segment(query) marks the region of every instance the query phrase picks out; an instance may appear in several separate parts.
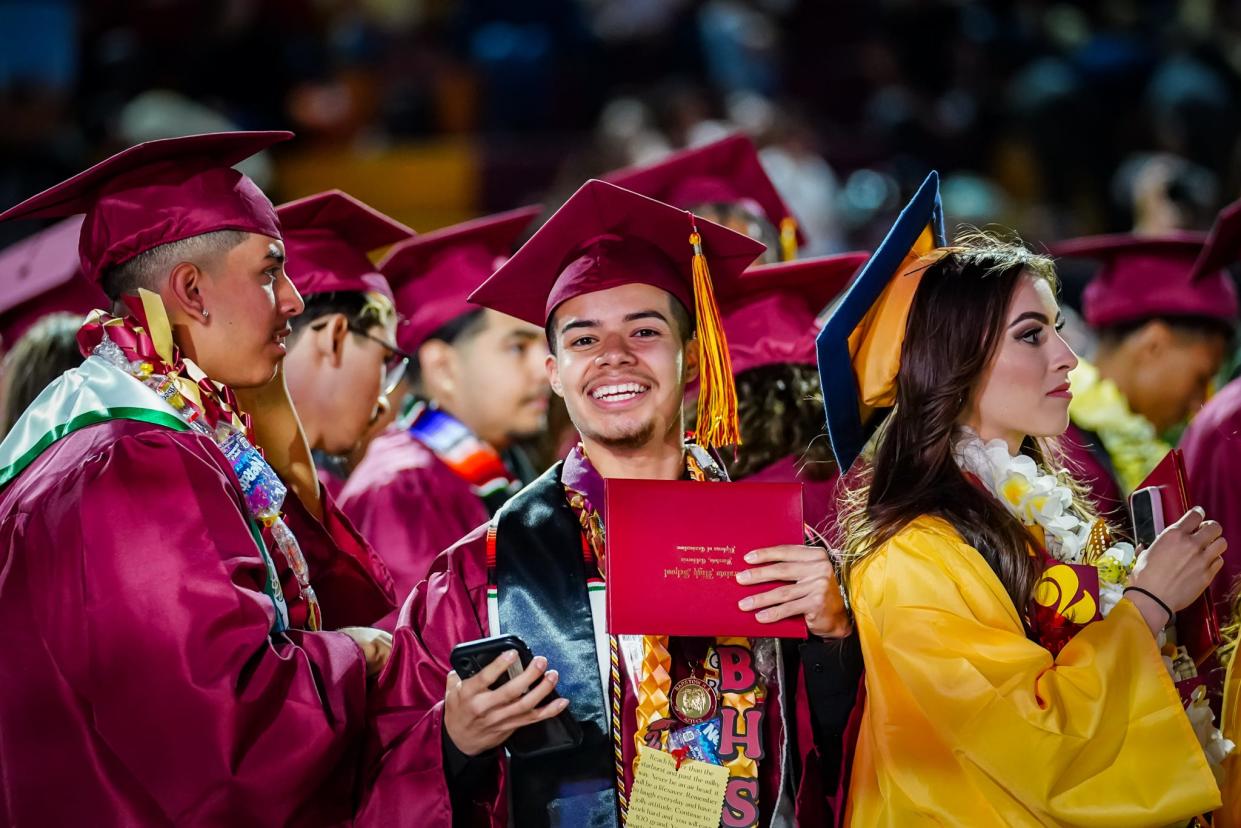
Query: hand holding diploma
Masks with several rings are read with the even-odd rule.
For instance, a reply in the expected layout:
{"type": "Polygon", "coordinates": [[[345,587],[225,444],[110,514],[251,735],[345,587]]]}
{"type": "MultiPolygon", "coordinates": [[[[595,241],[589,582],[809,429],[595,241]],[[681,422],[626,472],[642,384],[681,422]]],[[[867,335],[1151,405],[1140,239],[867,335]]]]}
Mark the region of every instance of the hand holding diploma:
{"type": "Polygon", "coordinates": [[[750,585],[771,582],[788,582],[765,592],[742,599],[737,605],[744,611],[757,611],[756,619],[764,624],[801,614],[810,633],[823,638],[842,638],[853,631],[827,549],[819,546],[780,545],[753,550],[745,555],[744,560],[753,566],[739,572],[736,577],[739,584],[750,585]]]}

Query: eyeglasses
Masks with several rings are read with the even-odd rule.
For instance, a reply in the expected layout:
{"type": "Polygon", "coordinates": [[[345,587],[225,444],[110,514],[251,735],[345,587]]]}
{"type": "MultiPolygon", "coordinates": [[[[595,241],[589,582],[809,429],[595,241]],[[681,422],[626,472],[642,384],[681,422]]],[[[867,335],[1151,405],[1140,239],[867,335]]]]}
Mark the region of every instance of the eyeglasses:
{"type": "MultiPolygon", "coordinates": [[[[382,396],[387,397],[393,394],[406,374],[412,355],[400,349],[394,344],[373,334],[351,321],[347,325],[347,329],[354,334],[381,345],[389,354],[383,367],[382,390],[382,396]]],[[[329,323],[325,320],[311,325],[312,330],[321,330],[329,323]]]]}

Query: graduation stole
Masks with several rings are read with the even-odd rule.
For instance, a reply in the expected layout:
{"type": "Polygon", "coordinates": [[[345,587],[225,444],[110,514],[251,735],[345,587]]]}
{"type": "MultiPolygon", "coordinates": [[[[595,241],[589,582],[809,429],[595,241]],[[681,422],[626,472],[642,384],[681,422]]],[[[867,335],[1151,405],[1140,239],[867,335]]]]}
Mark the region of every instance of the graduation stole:
{"type": "Polygon", "coordinates": [[[229,463],[242,489],[251,529],[268,574],[263,589],[276,608],[273,630],[280,633],[289,628],[289,615],[277,571],[256,525],[267,527],[295,576],[301,598],[307,603],[307,626],[314,631],[322,628],[321,608],[310,581],[307,563],[295,536],[283,520],[281,510],[288,489],[252,442],[249,417],[239,410],[231,389],[210,380],[195,363],[183,357],[175,346],[165,308],[158,294],[140,289],[138,297],[125,297],[131,316],[115,317],[99,310],[92,312],[77,335],[82,352],[101,359],[151,390],[189,429],[209,438],[229,463]]]}
{"type": "Polygon", "coordinates": [[[489,514],[494,515],[501,505],[521,488],[521,483],[513,475],[496,449],[478,437],[466,426],[450,414],[419,399],[409,413],[408,433],[428,448],[457,475],[468,483],[487,508],[489,514]]]}
{"type": "MultiPolygon", "coordinates": [[[[739,745],[729,757],[716,755],[721,731],[711,722],[683,726],[681,732],[675,730],[681,723],[671,715],[672,661],[667,635],[607,636],[607,662],[601,644],[597,649],[603,686],[608,686],[618,799],[622,824],[627,819],[628,796],[623,756],[621,709],[620,661],[623,657],[637,697],[635,747],[646,746],[725,765],[730,771],[730,786],[747,787],[756,823],[758,812],[758,756],[751,756],[739,745]],[[699,727],[702,733],[715,733],[716,744],[703,747],[697,733],[694,742],[688,740],[685,732],[699,727]]],[[[754,663],[750,639],[742,637],[718,637],[696,669],[718,698],[724,728],[743,729],[750,744],[762,745],[762,710],[767,692],[756,670],[752,685],[729,692],[721,678],[722,653],[735,653],[737,662],[754,663]],[[758,715],[746,715],[758,708],[758,715]]],[[[605,537],[604,518],[595,504],[602,502],[603,480],[591,464],[579,442],[565,463],[580,472],[564,482],[565,494],[582,527],[583,554],[592,576],[604,574],[605,537]]],[[[686,478],[697,481],[727,482],[727,475],[709,452],[693,442],[686,442],[686,478]]],[[[606,618],[606,586],[602,577],[595,578],[590,593],[593,616],[606,618]]]]}

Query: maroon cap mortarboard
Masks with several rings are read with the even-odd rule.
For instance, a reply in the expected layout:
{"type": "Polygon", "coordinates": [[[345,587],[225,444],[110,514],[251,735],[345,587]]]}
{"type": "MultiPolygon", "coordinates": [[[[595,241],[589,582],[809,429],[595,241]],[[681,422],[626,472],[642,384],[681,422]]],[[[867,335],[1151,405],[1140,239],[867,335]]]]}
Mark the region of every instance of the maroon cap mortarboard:
{"type": "Polygon", "coordinates": [[[756,148],[747,136],[736,134],[702,146],[679,151],[654,164],[622,169],[608,174],[604,180],[682,209],[694,209],[703,205],[719,203],[739,203],[766,220],[780,233],[783,259],[789,260],[805,241],[792,214],[761,165],[756,148]]]}
{"type": "Polygon", "coordinates": [[[1224,207],[1217,216],[1201,252],[1194,265],[1191,278],[1200,279],[1216,276],[1222,271],[1241,261],[1241,199],[1224,207]]]}
{"type": "Polygon", "coordinates": [[[500,267],[512,252],[514,244],[521,233],[543,209],[536,205],[480,218],[427,233],[399,244],[389,251],[378,267],[393,287],[397,308],[404,320],[398,331],[398,343],[402,349],[413,353],[433,333],[455,319],[478,308],[468,302],[469,296],[500,267]]]}
{"type": "Polygon", "coordinates": [[[722,291],[766,248],[758,241],[650,198],[598,180],[586,182],[506,263],[468,297],[468,301],[543,326],[557,306],[575,296],[633,283],[651,284],[673,294],[693,315],[695,308],[693,253],[690,236],[695,225],[701,236],[703,251],[713,270],[714,288],[722,291]]]}
{"type": "Polygon", "coordinates": [[[1,213],[0,219],[55,217],[86,213],[78,244],[82,272],[90,282],[98,283],[109,269],[155,247],[218,230],[238,230],[280,238],[279,224],[270,201],[251,180],[230,166],[292,136],[288,131],[215,133],[152,141],[131,147],[1,213]]]}
{"type": "Polygon", "coordinates": [[[1051,245],[1050,252],[1057,257],[1093,259],[1102,265],[1083,293],[1083,315],[1090,326],[1100,328],[1136,322],[1155,317],[1204,317],[1234,323],[1238,313],[1237,295],[1230,279],[1220,270],[1196,276],[1194,264],[1203,251],[1206,235],[1201,233],[1181,232],[1149,237],[1120,234],[1082,238],[1051,245]]]}
{"type": "Polygon", "coordinates": [[[735,392],[725,336],[715,299],[715,290],[725,291],[766,247],[753,239],[663,203],[596,179],[587,182],[492,276],[469,297],[469,301],[544,326],[558,306],[573,297],[630,284],[647,284],[669,292],[695,317],[700,356],[699,442],[708,447],[738,443],[735,392]]]}
{"type": "Polygon", "coordinates": [[[0,252],[0,334],[5,348],[9,347],[36,321],[47,314],[60,311],[84,314],[96,308],[107,308],[112,304],[97,285],[88,282],[80,276],[78,245],[82,217],[74,216],[14,244],[0,252]]]}
{"type": "Polygon", "coordinates": [[[368,257],[368,252],[413,238],[414,231],[339,190],[331,190],[283,204],[276,211],[283,233],[286,251],[286,271],[302,296],[338,291],[380,293],[391,299],[393,295],[389,283],[368,257]]]}
{"type": "Polygon", "coordinates": [[[720,296],[721,313],[730,348],[734,376],[752,368],[780,364],[817,365],[815,338],[819,328],[818,317],[845,288],[853,275],[870,256],[864,252],[851,252],[834,255],[754,267],[748,270],[731,284],[728,291],[720,296]]]}

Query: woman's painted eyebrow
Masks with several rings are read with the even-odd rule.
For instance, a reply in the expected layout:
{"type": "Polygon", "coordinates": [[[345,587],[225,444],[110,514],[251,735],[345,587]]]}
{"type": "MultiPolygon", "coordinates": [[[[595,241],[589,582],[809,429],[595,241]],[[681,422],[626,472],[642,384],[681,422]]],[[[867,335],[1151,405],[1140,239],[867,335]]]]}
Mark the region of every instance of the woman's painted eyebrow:
{"type": "Polygon", "coordinates": [[[1028,311],[1021,314],[1008,325],[1009,329],[1024,321],[1032,319],[1046,325],[1051,324],[1048,318],[1044,313],[1035,311],[1028,311]]]}

